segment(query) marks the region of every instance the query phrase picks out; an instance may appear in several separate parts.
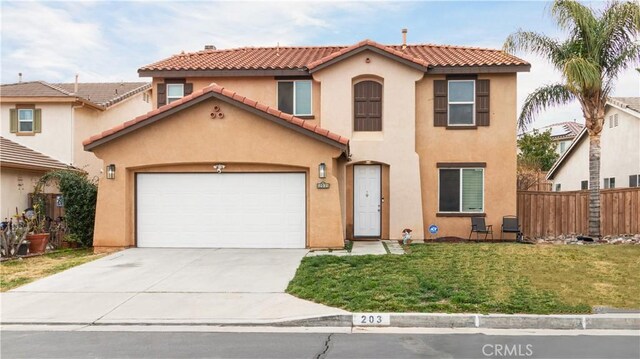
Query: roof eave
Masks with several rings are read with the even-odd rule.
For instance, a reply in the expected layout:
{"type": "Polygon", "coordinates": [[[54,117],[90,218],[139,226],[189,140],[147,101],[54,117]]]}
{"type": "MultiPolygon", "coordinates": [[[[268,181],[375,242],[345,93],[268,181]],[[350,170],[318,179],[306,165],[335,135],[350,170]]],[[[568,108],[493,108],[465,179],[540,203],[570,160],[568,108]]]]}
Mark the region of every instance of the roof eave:
{"type": "Polygon", "coordinates": [[[139,69],[138,72],[139,77],[150,77],[175,78],[198,77],[235,77],[284,76],[295,76],[308,75],[309,73],[306,69],[300,68],[292,68],[290,69],[202,69],[198,70],[188,69],[167,69],[161,70],[139,69]]]}
{"type": "Polygon", "coordinates": [[[475,74],[480,73],[502,73],[525,72],[529,72],[531,68],[531,64],[515,65],[491,65],[461,66],[430,66],[427,72],[429,74],[462,74],[471,73],[475,74]]]}
{"type": "Polygon", "coordinates": [[[338,142],[307,129],[285,121],[278,117],[259,110],[242,102],[237,101],[222,94],[211,91],[194,98],[179,105],[152,116],[142,121],[125,128],[89,143],[83,146],[85,151],[91,151],[95,148],[147,125],[158,121],[211,98],[215,98],[222,101],[245,110],[258,116],[276,123],[293,130],[299,132],[340,149],[348,155],[349,149],[349,145],[338,142]]]}

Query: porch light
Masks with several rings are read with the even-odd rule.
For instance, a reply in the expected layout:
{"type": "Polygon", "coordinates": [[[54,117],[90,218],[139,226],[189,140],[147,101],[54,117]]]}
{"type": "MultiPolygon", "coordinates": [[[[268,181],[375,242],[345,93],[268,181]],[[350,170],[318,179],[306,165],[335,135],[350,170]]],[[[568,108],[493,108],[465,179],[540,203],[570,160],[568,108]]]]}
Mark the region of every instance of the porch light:
{"type": "Polygon", "coordinates": [[[320,163],[318,167],[318,172],[319,178],[324,179],[326,178],[326,164],[324,163],[320,163]]]}
{"type": "Polygon", "coordinates": [[[115,179],[116,168],[115,164],[109,164],[106,168],[106,178],[109,179],[115,179]]]}

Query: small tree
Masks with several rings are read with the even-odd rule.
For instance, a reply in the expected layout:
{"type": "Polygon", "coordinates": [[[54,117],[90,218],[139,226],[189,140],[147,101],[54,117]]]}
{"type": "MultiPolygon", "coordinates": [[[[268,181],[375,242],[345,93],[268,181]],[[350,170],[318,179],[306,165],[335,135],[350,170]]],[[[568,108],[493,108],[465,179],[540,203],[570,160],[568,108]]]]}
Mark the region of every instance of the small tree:
{"type": "Polygon", "coordinates": [[[58,170],[47,173],[41,177],[33,193],[40,193],[43,187],[50,182],[56,182],[63,196],[65,211],[65,219],[69,234],[76,238],[85,246],[92,246],[97,195],[97,184],[93,181],[89,179],[86,173],[73,170],[58,170]]]}
{"type": "Polygon", "coordinates": [[[535,130],[531,133],[526,133],[518,139],[517,143],[520,150],[518,157],[518,163],[530,167],[532,167],[541,171],[548,171],[553,165],[559,156],[556,151],[557,144],[554,142],[549,131],[539,132],[535,130]]]}

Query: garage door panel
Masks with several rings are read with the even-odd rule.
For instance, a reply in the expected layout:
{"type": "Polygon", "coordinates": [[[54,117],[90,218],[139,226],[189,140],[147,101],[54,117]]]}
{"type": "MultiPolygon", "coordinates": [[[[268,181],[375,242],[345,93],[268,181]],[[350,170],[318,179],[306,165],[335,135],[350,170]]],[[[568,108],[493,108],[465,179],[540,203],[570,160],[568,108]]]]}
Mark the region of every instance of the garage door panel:
{"type": "Polygon", "coordinates": [[[241,173],[207,174],[184,173],[180,174],[156,174],[145,173],[137,175],[137,239],[139,247],[189,247],[252,248],[305,248],[306,216],[305,175],[301,173],[241,173]]]}

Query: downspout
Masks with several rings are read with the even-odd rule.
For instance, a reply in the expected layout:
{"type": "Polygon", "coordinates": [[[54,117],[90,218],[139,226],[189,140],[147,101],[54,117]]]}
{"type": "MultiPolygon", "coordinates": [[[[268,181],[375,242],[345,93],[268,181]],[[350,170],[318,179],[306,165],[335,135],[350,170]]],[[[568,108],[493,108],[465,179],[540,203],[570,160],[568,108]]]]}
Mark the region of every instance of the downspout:
{"type": "MultiPolygon", "coordinates": [[[[75,110],[78,109],[83,108],[85,104],[84,102],[79,102],[82,104],[78,105],[72,105],[71,122],[71,155],[71,165],[73,166],[77,165],[75,163],[75,110]]],[[[75,99],[78,100],[78,98],[75,99]]]]}

